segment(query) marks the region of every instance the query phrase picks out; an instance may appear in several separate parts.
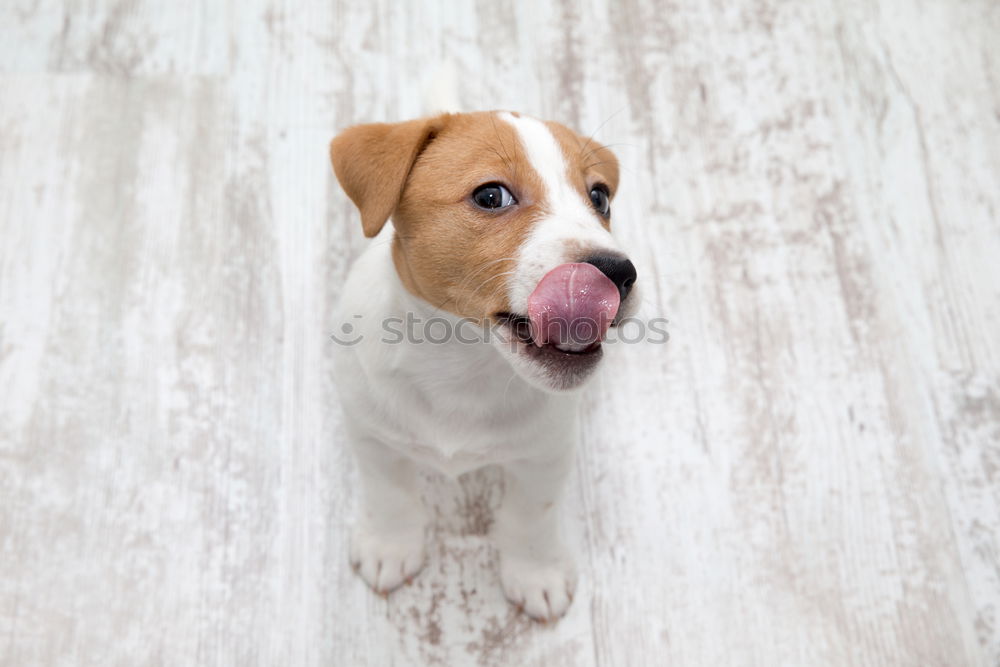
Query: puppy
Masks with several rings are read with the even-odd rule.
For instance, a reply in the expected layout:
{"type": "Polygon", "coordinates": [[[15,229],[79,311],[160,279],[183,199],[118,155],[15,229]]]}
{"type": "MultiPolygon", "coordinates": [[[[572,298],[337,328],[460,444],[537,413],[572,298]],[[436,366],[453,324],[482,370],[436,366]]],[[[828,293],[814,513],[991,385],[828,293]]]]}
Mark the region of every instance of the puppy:
{"type": "Polygon", "coordinates": [[[372,589],[384,594],[413,577],[423,568],[425,515],[417,487],[421,465],[455,476],[493,463],[504,467],[505,493],[493,525],[504,595],[533,618],[550,621],[563,615],[572,601],[576,580],[574,560],[559,536],[557,503],[572,460],[577,431],[578,390],[598,367],[607,330],[629,315],[637,302],[636,270],[610,233],[611,201],[620,181],[617,160],[607,149],[561,125],[507,112],[443,114],[401,123],[359,125],[343,131],[330,145],[333,168],[342,187],[359,210],[364,235],[377,238],[353,265],[338,309],[335,363],[348,440],[356,455],[362,486],[361,504],[351,544],[351,563],[372,589]]]}

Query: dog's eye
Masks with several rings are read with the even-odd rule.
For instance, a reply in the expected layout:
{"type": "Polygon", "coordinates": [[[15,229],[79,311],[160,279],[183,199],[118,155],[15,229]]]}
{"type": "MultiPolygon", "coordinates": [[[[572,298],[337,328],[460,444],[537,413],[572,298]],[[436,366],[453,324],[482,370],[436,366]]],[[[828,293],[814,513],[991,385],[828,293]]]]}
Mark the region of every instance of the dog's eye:
{"type": "Polygon", "coordinates": [[[517,203],[510,191],[504,186],[498,183],[490,183],[481,186],[474,191],[472,195],[472,199],[475,204],[481,208],[489,210],[504,208],[517,203]]]}
{"type": "Polygon", "coordinates": [[[604,185],[597,185],[592,188],[590,192],[590,199],[596,211],[604,217],[608,217],[610,213],[610,197],[609,192],[604,185]]]}

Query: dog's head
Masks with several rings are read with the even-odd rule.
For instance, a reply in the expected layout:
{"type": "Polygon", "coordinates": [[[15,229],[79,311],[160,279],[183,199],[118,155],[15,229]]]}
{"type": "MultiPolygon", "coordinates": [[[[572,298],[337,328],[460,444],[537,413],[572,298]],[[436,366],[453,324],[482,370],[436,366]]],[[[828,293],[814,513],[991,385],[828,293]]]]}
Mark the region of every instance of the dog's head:
{"type": "Polygon", "coordinates": [[[610,233],[611,203],[619,182],[618,163],[611,151],[563,126],[508,112],[479,112],[445,115],[399,123],[359,125],[343,131],[331,144],[331,159],[340,184],[360,210],[364,234],[375,237],[391,216],[394,225],[393,258],[404,287],[434,306],[496,329],[492,339],[520,376],[548,390],[566,390],[579,386],[594,370],[602,354],[601,343],[608,329],[632,312],[637,302],[635,269],[610,233]]]}

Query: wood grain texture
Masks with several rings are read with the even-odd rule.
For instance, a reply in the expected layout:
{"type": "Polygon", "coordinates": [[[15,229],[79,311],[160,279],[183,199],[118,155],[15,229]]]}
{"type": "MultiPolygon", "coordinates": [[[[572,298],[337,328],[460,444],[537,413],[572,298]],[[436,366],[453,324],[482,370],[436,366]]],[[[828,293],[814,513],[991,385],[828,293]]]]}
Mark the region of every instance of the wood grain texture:
{"type": "Polygon", "coordinates": [[[0,7],[0,659],[2,665],[876,665],[1000,665],[1000,49],[1000,6],[991,1],[709,1],[346,3],[11,0],[0,7]],[[504,486],[496,469],[451,482],[428,477],[426,497],[437,517],[429,566],[412,584],[384,600],[371,594],[346,564],[346,534],[355,501],[354,468],[342,442],[329,355],[331,308],[362,237],[357,216],[330,174],[325,145],[336,130],[356,122],[416,117],[428,75],[444,59],[456,62],[463,102],[470,108],[510,108],[568,123],[614,147],[624,168],[614,222],[640,270],[647,315],[669,317],[670,344],[618,346],[587,396],[581,446],[564,513],[568,542],[579,546],[580,589],[568,616],[553,627],[533,625],[504,602],[486,532],[504,486]]]}

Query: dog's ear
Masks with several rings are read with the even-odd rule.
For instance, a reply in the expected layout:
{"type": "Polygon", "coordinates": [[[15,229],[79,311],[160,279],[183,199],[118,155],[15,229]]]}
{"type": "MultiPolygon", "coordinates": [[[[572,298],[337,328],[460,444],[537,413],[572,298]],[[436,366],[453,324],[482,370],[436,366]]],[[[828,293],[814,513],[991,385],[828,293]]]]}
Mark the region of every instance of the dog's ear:
{"type": "Polygon", "coordinates": [[[334,171],[342,187],[360,211],[364,234],[368,237],[376,236],[394,211],[400,199],[409,173],[418,156],[443,126],[445,115],[397,123],[380,123],[360,125],[346,129],[333,139],[330,145],[330,155],[334,171]]]}

